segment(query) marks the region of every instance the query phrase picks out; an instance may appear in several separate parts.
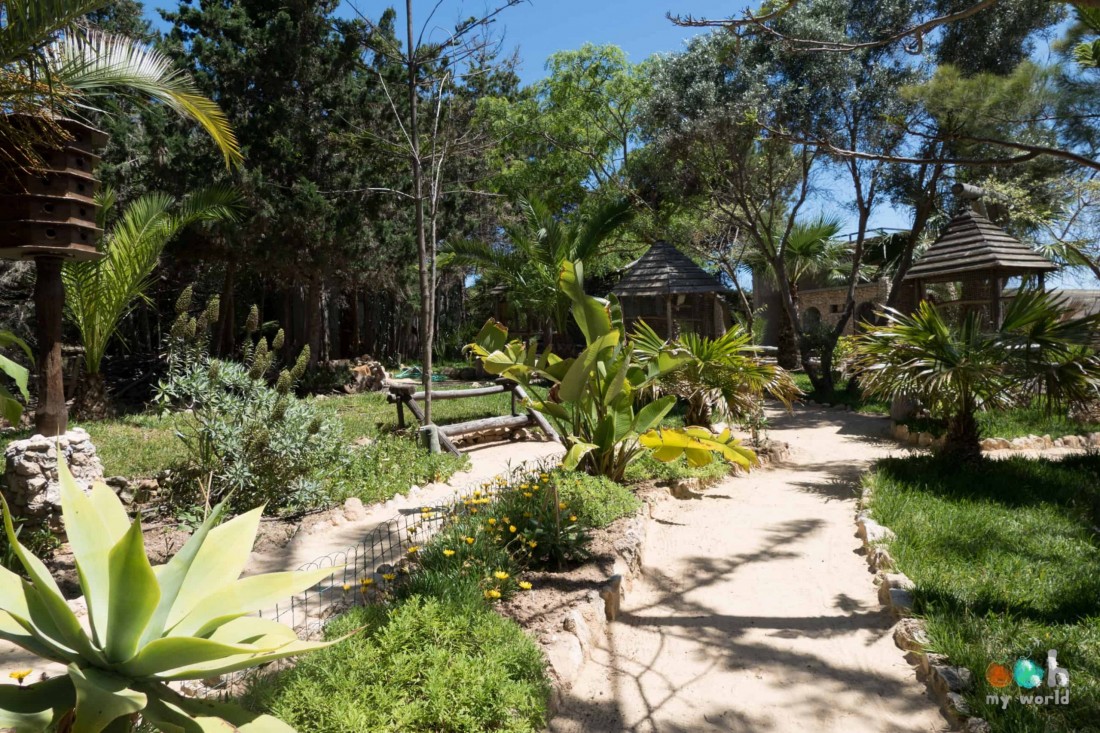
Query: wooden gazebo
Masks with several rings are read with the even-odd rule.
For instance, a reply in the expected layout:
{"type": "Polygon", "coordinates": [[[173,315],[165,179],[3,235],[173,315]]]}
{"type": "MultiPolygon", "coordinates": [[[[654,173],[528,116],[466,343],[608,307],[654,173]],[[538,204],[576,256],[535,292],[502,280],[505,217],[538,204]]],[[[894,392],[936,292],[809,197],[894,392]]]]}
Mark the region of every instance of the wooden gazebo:
{"type": "Polygon", "coordinates": [[[611,292],[621,301],[626,328],[630,329],[638,320],[643,320],[661,335],[667,338],[680,332],[692,332],[708,336],[717,336],[725,333],[729,325],[728,309],[722,297],[728,291],[718,280],[668,242],[658,241],[640,259],[632,263],[611,292]]]}
{"type": "Polygon", "coordinates": [[[1003,316],[1004,287],[1009,279],[1015,277],[1036,277],[1040,288],[1044,286],[1045,273],[1056,270],[1057,266],[994,224],[980,211],[969,208],[954,217],[941,235],[905,275],[904,282],[910,290],[906,299],[911,307],[928,297],[927,285],[939,283],[956,283],[957,287],[952,297],[937,299],[937,307],[956,310],[960,316],[975,311],[980,312],[988,326],[999,327],[1003,316]]]}

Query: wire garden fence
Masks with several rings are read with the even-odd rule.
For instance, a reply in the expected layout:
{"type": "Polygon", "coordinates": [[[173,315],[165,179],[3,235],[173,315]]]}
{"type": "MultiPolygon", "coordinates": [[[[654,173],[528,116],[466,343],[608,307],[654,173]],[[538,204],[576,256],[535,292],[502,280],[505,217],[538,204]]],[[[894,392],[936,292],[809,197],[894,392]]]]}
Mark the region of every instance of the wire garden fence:
{"type": "MultiPolygon", "coordinates": [[[[352,606],[384,602],[392,583],[410,569],[408,548],[424,543],[444,526],[452,516],[463,510],[465,500],[486,489],[486,481],[459,488],[444,502],[401,510],[393,517],[374,528],[363,541],[342,551],[333,552],[301,566],[299,571],[332,567],[332,574],[302,593],[257,614],[263,618],[273,619],[294,629],[302,639],[315,639],[322,635],[327,621],[352,606]]],[[[217,680],[206,680],[199,689],[189,691],[199,697],[225,699],[243,692],[252,676],[265,673],[263,668],[245,670],[223,676],[217,680]]],[[[519,475],[535,470],[548,470],[552,463],[541,461],[536,464],[524,463],[497,476],[493,481],[512,481],[519,475]]]]}

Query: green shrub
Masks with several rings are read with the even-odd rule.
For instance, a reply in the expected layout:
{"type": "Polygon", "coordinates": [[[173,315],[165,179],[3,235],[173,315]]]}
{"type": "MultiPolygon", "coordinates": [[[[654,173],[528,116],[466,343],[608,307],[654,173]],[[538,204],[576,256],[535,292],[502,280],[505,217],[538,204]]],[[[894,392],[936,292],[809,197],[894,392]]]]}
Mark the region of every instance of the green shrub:
{"type": "Polygon", "coordinates": [[[468,464],[468,458],[447,453],[432,454],[424,450],[415,439],[403,435],[381,434],[367,447],[351,449],[349,457],[336,477],[330,495],[332,501],[341,501],[351,496],[359,497],[364,503],[385,501],[397,493],[405,493],[412,484],[422,485],[434,481],[445,481],[456,471],[460,470],[468,464]]]}
{"type": "Polygon", "coordinates": [[[366,631],[344,643],[301,660],[296,667],[272,679],[258,681],[247,696],[247,705],[269,712],[298,729],[319,733],[480,733],[484,731],[523,733],[541,730],[546,722],[548,691],[541,652],[514,622],[502,618],[482,604],[458,604],[436,599],[412,598],[389,611],[378,607],[356,608],[331,623],[326,633],[333,638],[362,626],[366,631]]]}
{"type": "MultiPolygon", "coordinates": [[[[578,472],[561,470],[552,473],[551,478],[557,484],[560,497],[571,509],[571,514],[576,515],[582,524],[595,528],[602,528],[622,517],[633,513],[639,509],[642,503],[629,488],[603,477],[578,472]]],[[[631,466],[651,461],[663,467],[685,463],[683,459],[670,463],[664,463],[644,457],[631,466]]],[[[725,464],[714,462],[705,468],[717,467],[725,470],[725,464]]]]}
{"type": "Polygon", "coordinates": [[[683,458],[668,462],[663,462],[644,456],[629,467],[624,478],[629,483],[636,483],[644,481],[670,481],[687,478],[700,478],[706,480],[719,479],[728,475],[730,471],[728,464],[714,462],[700,467],[692,466],[683,458]]]}
{"type": "MultiPolygon", "coordinates": [[[[207,354],[207,330],[217,310],[209,305],[194,319],[189,313],[191,296],[187,290],[177,304],[177,319],[172,328],[168,378],[158,385],[157,403],[189,411],[190,417],[176,432],[188,449],[189,465],[177,487],[192,492],[197,480],[206,481],[207,500],[215,503],[227,498],[235,509],[265,504],[273,508],[309,508],[329,503],[329,482],[345,468],[349,455],[337,423],[322,416],[313,403],[297,399],[292,392],[310,360],[308,349],[302,351],[292,368],[280,371],[273,386],[267,376],[274,371],[276,354],[282,349],[284,338],[281,330],[270,340],[263,336],[252,340],[259,327],[259,312],[254,306],[245,327],[246,336],[241,363],[212,358],[207,354]]],[[[192,503],[200,498],[191,492],[180,497],[192,503]]]]}

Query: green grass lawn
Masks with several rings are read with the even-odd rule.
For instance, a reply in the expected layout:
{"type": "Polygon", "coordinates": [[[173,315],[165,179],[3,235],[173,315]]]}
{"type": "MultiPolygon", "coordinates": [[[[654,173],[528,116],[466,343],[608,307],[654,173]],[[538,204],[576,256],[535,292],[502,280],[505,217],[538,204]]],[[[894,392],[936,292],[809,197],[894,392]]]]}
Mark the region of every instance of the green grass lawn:
{"type": "MultiPolygon", "coordinates": [[[[1022,407],[1010,409],[985,411],[977,414],[977,422],[982,437],[993,437],[1009,439],[1031,435],[1050,435],[1053,439],[1069,435],[1082,435],[1100,431],[1100,423],[1075,421],[1063,413],[1051,412],[1039,407],[1022,407]]],[[[925,431],[937,436],[946,432],[946,423],[940,419],[916,418],[905,422],[912,430],[925,431]]]]}
{"type": "Polygon", "coordinates": [[[885,415],[889,414],[890,403],[872,398],[867,398],[859,393],[849,393],[845,388],[848,383],[841,381],[831,395],[823,395],[814,390],[808,375],[803,372],[794,372],[792,376],[796,384],[806,395],[801,399],[829,405],[846,405],[859,412],[872,414],[885,415]]]}
{"type": "Polygon", "coordinates": [[[967,698],[975,714],[988,720],[996,732],[1100,731],[1100,545],[1095,528],[1100,522],[1100,456],[1069,457],[1061,462],[1013,458],[968,468],[927,457],[884,460],[866,480],[872,489],[872,515],[898,535],[889,548],[900,569],[915,582],[916,612],[927,619],[932,650],[973,671],[977,685],[967,698]],[[1057,649],[1059,665],[1070,671],[1069,705],[1031,706],[1019,702],[1020,687],[993,689],[984,679],[986,667],[993,662],[1013,667],[1016,659],[1025,656],[1043,664],[1048,649],[1057,649]],[[985,700],[991,694],[1012,694],[1007,710],[985,700]]]}

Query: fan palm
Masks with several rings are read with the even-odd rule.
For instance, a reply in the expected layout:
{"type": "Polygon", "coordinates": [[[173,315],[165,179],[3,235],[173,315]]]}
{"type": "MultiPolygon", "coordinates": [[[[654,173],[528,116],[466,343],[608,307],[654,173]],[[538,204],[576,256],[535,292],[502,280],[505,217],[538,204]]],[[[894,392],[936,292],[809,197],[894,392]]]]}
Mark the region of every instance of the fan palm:
{"type": "MultiPolygon", "coordinates": [[[[850,262],[850,251],[846,243],[836,240],[843,226],[839,219],[821,214],[816,219],[797,221],[792,227],[785,240],[772,242],[772,252],[783,252],[783,262],[786,273],[786,282],[779,283],[773,264],[764,252],[749,250],[745,261],[756,271],[765,273],[777,286],[789,289],[793,301],[797,302],[799,284],[808,279],[815,279],[827,282],[835,282],[843,277],[846,261],[850,262]]],[[[787,368],[794,368],[798,362],[797,327],[782,311],[780,315],[779,364],[787,368]]]]}
{"type": "Polygon", "coordinates": [[[520,199],[519,206],[522,216],[518,222],[505,225],[503,231],[507,245],[503,247],[481,241],[459,241],[448,246],[447,259],[449,263],[477,268],[484,277],[507,286],[509,299],[516,311],[536,320],[543,326],[548,341],[552,339],[553,328],[561,332],[567,327],[570,302],[557,286],[562,262],[590,263],[604,242],[632,217],[631,204],[625,200],[616,200],[602,204],[585,220],[566,222],[542,200],[533,197],[520,199]]]}
{"type": "Polygon", "coordinates": [[[979,314],[972,312],[956,326],[948,324],[936,307],[925,300],[911,316],[888,309],[885,325],[857,337],[855,362],[861,373],[861,386],[865,393],[885,398],[905,397],[919,399],[935,417],[946,418],[948,425],[944,451],[955,458],[970,461],[980,458],[980,436],[975,417],[978,410],[1000,408],[1019,399],[1037,399],[1049,407],[1082,404],[1100,395],[1100,361],[1089,346],[1100,322],[1100,314],[1073,318],[1064,300],[1042,292],[1024,291],[1012,298],[1000,329],[986,330],[979,314]]]}
{"type": "Polygon", "coordinates": [[[115,335],[122,320],[137,304],[148,301],[145,293],[152,281],[151,275],[166,245],[182,230],[193,223],[228,219],[233,217],[238,195],[232,188],[210,187],[193,193],[178,204],[173,197],[162,193],[148,194],[132,201],[114,222],[115,195],[109,189],[99,196],[99,226],[106,231],[100,246],[105,256],[100,260],[64,263],[63,274],[66,291],[66,314],[78,329],[84,348],[85,371],[81,405],[85,414],[97,417],[106,412],[106,398],[101,370],[105,350],[115,335]]]}
{"type": "MultiPolygon", "coordinates": [[[[764,395],[770,395],[789,407],[790,401],[799,395],[800,391],[787,371],[779,366],[766,363],[755,357],[751,335],[740,326],[734,326],[721,336],[713,338],[689,332],[682,335],[671,346],[676,354],[687,359],[682,366],[661,378],[660,385],[662,390],[686,400],[687,405],[686,424],[708,426],[715,411],[723,421],[744,421],[754,416],[764,395]]],[[[670,345],[643,321],[637,324],[633,336],[635,349],[643,362],[669,349],[670,345]]]]}
{"type": "Polygon", "coordinates": [[[174,68],[166,56],[129,38],[84,29],[80,25],[81,17],[108,4],[108,0],[5,0],[0,18],[0,97],[8,112],[27,113],[44,121],[43,127],[30,132],[15,125],[9,115],[0,115],[0,134],[28,153],[34,144],[61,142],[64,134],[48,121],[56,115],[77,116],[94,108],[95,97],[111,94],[158,101],[201,124],[220,149],[228,166],[238,164],[242,159],[237,140],[222,110],[201,94],[188,74],[174,68]]]}

